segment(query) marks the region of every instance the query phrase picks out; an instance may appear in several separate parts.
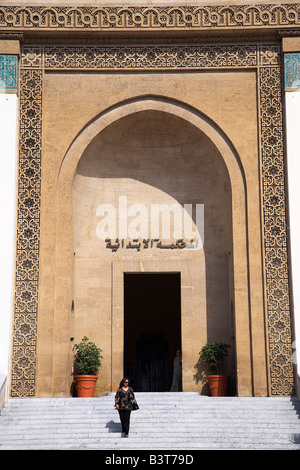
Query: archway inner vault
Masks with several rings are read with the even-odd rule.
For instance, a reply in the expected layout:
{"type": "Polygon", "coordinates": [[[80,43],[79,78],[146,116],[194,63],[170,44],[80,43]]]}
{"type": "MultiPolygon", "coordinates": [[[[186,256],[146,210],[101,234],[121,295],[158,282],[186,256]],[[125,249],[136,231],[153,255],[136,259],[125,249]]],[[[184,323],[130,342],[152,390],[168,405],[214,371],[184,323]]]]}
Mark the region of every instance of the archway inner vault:
{"type": "MultiPolygon", "coordinates": [[[[201,389],[200,373],[195,372],[199,350],[206,341],[224,341],[232,344],[235,332],[230,306],[233,302],[232,247],[231,185],[227,169],[222,157],[214,143],[198,128],[186,120],[165,111],[148,109],[130,114],[115,121],[95,136],[87,146],[77,166],[73,186],[73,236],[74,266],[72,330],[77,341],[83,331],[99,343],[108,357],[112,349],[111,367],[102,372],[101,385],[108,388],[113,377],[123,375],[123,337],[124,313],[120,306],[124,305],[122,289],[122,273],[134,270],[156,272],[178,271],[182,274],[181,303],[182,346],[184,359],[183,386],[185,390],[201,389]],[[203,208],[203,219],[196,221],[203,236],[203,246],[187,246],[182,249],[162,248],[174,242],[178,213],[174,214],[174,205],[178,206],[182,232],[177,238],[185,238],[185,205],[195,210],[198,205],[203,208]],[[118,249],[108,249],[107,235],[101,237],[97,230],[107,210],[112,210],[115,244],[118,239],[118,249]],[[168,215],[170,224],[169,235],[164,234],[164,220],[159,220],[157,234],[153,235],[153,208],[157,206],[172,209],[168,215]],[[129,232],[134,222],[136,235],[129,234],[124,240],[119,232],[124,229],[125,216],[129,232]],[[139,243],[138,249],[130,249],[130,238],[139,243]]],[[[227,365],[228,372],[234,377],[234,342],[231,357],[227,365]]],[[[105,219],[108,226],[111,220],[105,219]]]]}

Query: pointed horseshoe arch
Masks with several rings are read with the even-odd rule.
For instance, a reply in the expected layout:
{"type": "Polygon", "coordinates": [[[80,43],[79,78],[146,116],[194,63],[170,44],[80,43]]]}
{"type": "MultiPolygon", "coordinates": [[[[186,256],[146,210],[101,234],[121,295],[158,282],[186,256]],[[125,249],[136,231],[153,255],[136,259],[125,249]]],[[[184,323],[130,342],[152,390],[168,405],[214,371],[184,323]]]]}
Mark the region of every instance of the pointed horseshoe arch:
{"type": "MultiPolygon", "coordinates": [[[[233,263],[233,270],[235,321],[235,337],[237,376],[237,387],[239,396],[252,394],[251,338],[250,329],[250,313],[248,267],[247,226],[247,195],[244,175],[242,166],[236,151],[228,138],[220,128],[206,116],[197,110],[181,102],[165,98],[153,96],[143,96],[116,105],[106,110],[96,117],[83,128],[74,139],[66,153],[60,168],[57,184],[58,185],[56,207],[56,245],[55,278],[56,299],[66,298],[66,304],[71,304],[72,298],[72,277],[73,249],[71,241],[72,237],[72,189],[74,177],[78,163],[83,153],[92,140],[104,129],[122,118],[138,112],[150,110],[164,112],[179,117],[197,128],[211,140],[221,155],[227,168],[231,185],[232,199],[233,263]]],[[[69,355],[69,344],[62,337],[61,332],[65,329],[66,319],[61,311],[61,302],[57,301],[55,306],[54,323],[54,337],[59,344],[56,349],[60,355],[64,354],[69,355]]],[[[112,364],[118,360],[113,356],[114,344],[112,344],[112,364]]],[[[54,367],[60,360],[53,360],[54,367]]]]}

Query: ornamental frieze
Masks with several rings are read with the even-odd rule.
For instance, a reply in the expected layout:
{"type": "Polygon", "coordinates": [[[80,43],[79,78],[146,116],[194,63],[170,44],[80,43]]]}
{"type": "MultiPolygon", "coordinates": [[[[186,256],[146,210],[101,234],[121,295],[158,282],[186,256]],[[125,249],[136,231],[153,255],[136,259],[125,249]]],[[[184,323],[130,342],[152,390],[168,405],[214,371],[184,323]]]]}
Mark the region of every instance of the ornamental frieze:
{"type": "Polygon", "coordinates": [[[6,6],[0,7],[0,29],[5,30],[9,29],[30,30],[74,30],[78,31],[87,29],[91,31],[124,30],[186,29],[203,31],[207,30],[233,28],[231,29],[245,28],[256,29],[268,27],[285,28],[300,25],[300,6],[298,2],[290,5],[269,4],[250,6],[246,5],[226,6],[188,6],[114,7],[78,7],[6,6]]]}

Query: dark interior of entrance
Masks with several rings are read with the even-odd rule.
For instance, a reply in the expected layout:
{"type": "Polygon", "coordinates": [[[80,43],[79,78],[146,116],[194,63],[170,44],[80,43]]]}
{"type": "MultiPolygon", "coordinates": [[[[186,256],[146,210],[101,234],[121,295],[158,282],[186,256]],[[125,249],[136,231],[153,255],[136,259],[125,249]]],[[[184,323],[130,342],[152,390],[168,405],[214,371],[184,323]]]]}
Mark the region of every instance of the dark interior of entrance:
{"type": "Polygon", "coordinates": [[[181,306],[180,283],[180,273],[124,273],[124,376],[129,377],[135,391],[153,392],[170,390],[173,376],[173,362],[177,350],[181,350],[181,306]]]}

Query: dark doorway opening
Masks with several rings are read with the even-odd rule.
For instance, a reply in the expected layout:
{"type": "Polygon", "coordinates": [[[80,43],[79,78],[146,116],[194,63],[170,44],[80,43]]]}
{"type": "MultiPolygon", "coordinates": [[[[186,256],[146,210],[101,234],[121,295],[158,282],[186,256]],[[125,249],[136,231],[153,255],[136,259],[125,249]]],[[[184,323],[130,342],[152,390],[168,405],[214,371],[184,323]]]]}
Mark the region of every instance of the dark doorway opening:
{"type": "Polygon", "coordinates": [[[129,376],[135,391],[153,392],[170,390],[173,376],[173,361],[177,350],[181,348],[181,305],[180,282],[180,273],[124,273],[124,376],[129,376]]]}

